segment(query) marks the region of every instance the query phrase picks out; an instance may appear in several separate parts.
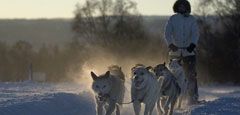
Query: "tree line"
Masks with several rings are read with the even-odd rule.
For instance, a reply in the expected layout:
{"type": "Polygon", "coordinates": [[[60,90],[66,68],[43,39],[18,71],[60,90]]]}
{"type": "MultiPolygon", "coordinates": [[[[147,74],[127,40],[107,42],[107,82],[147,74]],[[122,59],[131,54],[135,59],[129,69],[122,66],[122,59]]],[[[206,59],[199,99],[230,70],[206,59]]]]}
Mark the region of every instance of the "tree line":
{"type": "Polygon", "coordinates": [[[79,55],[80,52],[76,50],[75,45],[77,43],[71,43],[69,42],[64,48],[60,48],[57,46],[46,45],[42,45],[42,47],[38,49],[34,48],[29,42],[25,41],[18,41],[14,44],[10,45],[0,40],[0,81],[4,82],[11,81],[15,82],[24,81],[29,79],[29,71],[31,64],[32,66],[33,72],[37,72],[46,74],[47,79],[46,80],[51,82],[66,81],[70,81],[72,77],[67,75],[70,70],[70,68],[75,68],[75,70],[71,69],[73,71],[80,71],[76,69],[80,69],[78,62],[81,62],[82,56],[79,55]]]}
{"type": "Polygon", "coordinates": [[[240,83],[240,76],[239,78],[240,73],[239,68],[240,70],[240,32],[239,34],[240,28],[240,0],[203,0],[199,2],[196,12],[198,16],[199,23],[201,31],[200,45],[199,52],[199,61],[203,67],[209,74],[208,79],[211,81],[217,81],[222,83],[227,82],[240,83]]]}
{"type": "MultiPolygon", "coordinates": [[[[167,54],[168,50],[166,45],[164,42],[164,36],[159,34],[153,34],[147,30],[144,24],[142,15],[137,10],[137,4],[130,0],[86,0],[86,2],[82,4],[77,4],[75,12],[75,16],[72,22],[72,29],[75,35],[64,47],[52,46],[43,45],[40,49],[36,50],[31,44],[25,41],[19,41],[10,46],[3,42],[0,42],[0,81],[19,81],[27,79],[29,65],[33,64],[33,71],[47,73],[47,81],[65,81],[72,80],[72,76],[69,76],[69,73],[77,73],[83,71],[84,65],[87,62],[92,58],[102,57],[107,59],[114,58],[118,61],[114,64],[127,65],[133,60],[140,63],[146,64],[157,64],[168,60],[167,54]]],[[[194,12],[198,20],[200,28],[200,38],[198,50],[198,77],[202,83],[211,82],[230,82],[239,83],[240,81],[239,73],[240,65],[240,33],[239,35],[240,27],[240,2],[237,0],[203,0],[198,2],[198,6],[194,12]]],[[[159,33],[164,33],[159,30],[159,33]]]]}

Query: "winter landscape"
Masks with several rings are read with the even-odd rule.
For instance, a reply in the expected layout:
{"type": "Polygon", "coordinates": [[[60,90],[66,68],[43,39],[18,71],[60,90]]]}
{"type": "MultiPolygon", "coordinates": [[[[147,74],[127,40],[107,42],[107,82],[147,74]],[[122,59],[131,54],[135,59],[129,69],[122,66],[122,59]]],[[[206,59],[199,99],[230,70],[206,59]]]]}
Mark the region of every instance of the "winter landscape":
{"type": "MultiPolygon", "coordinates": [[[[184,80],[191,99],[195,98],[193,93],[198,85],[199,97],[196,103],[189,106],[183,106],[181,109],[175,108],[172,115],[240,115],[240,21],[240,0],[177,0],[67,0],[26,0],[22,1],[12,0],[0,0],[0,111],[0,115],[97,115],[97,105],[95,95],[101,101],[106,101],[106,98],[110,98],[109,92],[105,94],[97,92],[95,86],[91,84],[97,79],[102,79],[97,76],[110,70],[109,66],[115,65],[122,73],[114,76],[126,76],[123,78],[118,79],[121,83],[117,82],[119,87],[124,85],[125,92],[123,102],[126,103],[121,106],[121,115],[135,115],[133,103],[128,103],[132,101],[131,95],[132,87],[137,88],[143,85],[153,86],[154,81],[147,84],[145,80],[137,79],[135,68],[138,65],[142,65],[158,83],[164,84],[172,95],[180,95],[181,86],[175,74],[169,74],[171,78],[167,85],[159,81],[164,74],[159,75],[156,68],[159,63],[169,68],[170,64],[173,60],[171,56],[180,58],[176,62],[181,69],[188,77],[184,80]],[[174,5],[177,1],[186,3],[178,3],[184,5],[174,5]],[[92,72],[96,73],[94,78],[92,72]]],[[[158,115],[157,106],[154,106],[153,115],[158,115]]],[[[109,78],[110,74],[106,77],[107,74],[102,74],[102,78],[109,78]]],[[[142,93],[135,93],[137,98],[142,93]]],[[[140,114],[144,114],[143,107],[140,114]]],[[[154,92],[154,86],[150,91],[154,92]]],[[[166,91],[160,92],[165,95],[166,91]]],[[[138,99],[143,102],[144,98],[138,99]]],[[[146,77],[146,73],[141,75],[146,77]]],[[[148,80],[153,78],[146,78],[148,80]]]]}
{"type": "MultiPolygon", "coordinates": [[[[94,98],[91,90],[87,89],[85,85],[82,85],[78,83],[66,83],[50,84],[44,83],[24,82],[19,83],[0,83],[1,88],[0,103],[0,111],[1,115],[94,115],[96,114],[94,98]]],[[[240,114],[240,87],[233,86],[229,85],[222,85],[216,84],[214,85],[204,86],[200,88],[200,99],[203,99],[207,101],[207,103],[195,106],[190,107],[183,110],[175,110],[174,115],[227,115],[236,115],[240,114]]],[[[122,109],[123,109],[123,115],[134,115],[133,111],[132,104],[128,105],[124,105],[122,109]]],[[[127,88],[125,101],[129,101],[128,95],[130,97],[129,88],[127,88]]]]}

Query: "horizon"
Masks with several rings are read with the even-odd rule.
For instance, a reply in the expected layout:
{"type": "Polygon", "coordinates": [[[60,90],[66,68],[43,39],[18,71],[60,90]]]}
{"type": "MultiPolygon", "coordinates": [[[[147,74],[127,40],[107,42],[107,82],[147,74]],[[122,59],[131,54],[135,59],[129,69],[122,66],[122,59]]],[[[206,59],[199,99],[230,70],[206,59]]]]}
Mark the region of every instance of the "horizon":
{"type": "MultiPolygon", "coordinates": [[[[75,17],[59,17],[47,18],[49,17],[41,18],[23,18],[19,17],[21,18],[0,18],[0,20],[70,20],[74,18],[75,17]]],[[[141,15],[144,17],[169,17],[172,15],[141,15]]]]}
{"type": "MultiPolygon", "coordinates": [[[[82,4],[85,0],[71,0],[67,1],[63,0],[50,0],[52,1],[44,0],[39,1],[35,0],[24,0],[20,1],[16,0],[0,0],[1,1],[0,8],[0,19],[69,19],[74,18],[74,12],[76,8],[76,4],[78,3],[82,4]]],[[[147,1],[141,0],[134,0],[137,4],[137,8],[140,13],[144,16],[169,16],[173,14],[174,14],[172,10],[172,6],[175,1],[176,0],[167,0],[169,1],[161,0],[151,0],[147,1]]],[[[189,1],[192,5],[193,8],[196,3],[196,0],[189,0],[189,1]]]]}

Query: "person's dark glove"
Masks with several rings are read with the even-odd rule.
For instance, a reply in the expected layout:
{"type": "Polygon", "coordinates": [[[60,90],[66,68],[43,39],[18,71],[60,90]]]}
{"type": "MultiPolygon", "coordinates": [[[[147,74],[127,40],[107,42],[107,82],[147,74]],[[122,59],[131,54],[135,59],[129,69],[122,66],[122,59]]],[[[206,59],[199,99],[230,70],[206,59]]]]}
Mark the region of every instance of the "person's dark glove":
{"type": "Polygon", "coordinates": [[[190,53],[194,52],[193,51],[196,47],[196,45],[192,43],[187,47],[187,51],[190,53]]]}
{"type": "Polygon", "coordinates": [[[173,44],[170,44],[169,46],[170,50],[172,50],[174,52],[178,50],[178,47],[173,44]]]}

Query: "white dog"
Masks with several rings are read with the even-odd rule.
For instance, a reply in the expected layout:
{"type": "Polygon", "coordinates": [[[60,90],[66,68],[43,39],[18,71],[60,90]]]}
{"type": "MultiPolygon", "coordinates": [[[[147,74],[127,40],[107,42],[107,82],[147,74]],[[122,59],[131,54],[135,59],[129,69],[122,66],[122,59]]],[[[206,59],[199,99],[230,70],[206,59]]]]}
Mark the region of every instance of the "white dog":
{"type": "Polygon", "coordinates": [[[174,106],[178,97],[180,94],[181,90],[177,82],[175,77],[174,76],[169,70],[166,66],[165,62],[164,64],[160,64],[153,68],[154,73],[160,78],[158,80],[160,85],[159,90],[160,88],[159,95],[159,100],[157,102],[157,107],[159,114],[163,113],[168,115],[172,115],[173,113],[174,106]],[[164,106],[163,104],[164,102],[164,106]]]}
{"type": "Polygon", "coordinates": [[[104,115],[111,115],[114,111],[116,107],[116,115],[120,115],[120,109],[121,103],[123,103],[124,94],[125,90],[124,83],[125,82],[123,72],[122,72],[120,67],[116,66],[112,66],[110,67],[109,68],[109,72],[108,70],[105,74],[98,76],[93,72],[91,72],[91,75],[93,79],[92,88],[95,94],[95,96],[97,107],[97,115],[103,115],[104,109],[105,109],[106,114],[104,115]],[[113,74],[113,75],[111,74],[112,72],[113,74]]]}
{"type": "Polygon", "coordinates": [[[183,96],[186,96],[187,85],[187,81],[184,70],[181,64],[181,60],[177,59],[171,59],[169,65],[169,70],[173,73],[176,78],[179,85],[181,89],[181,93],[178,99],[177,107],[180,108],[181,108],[183,98],[185,97],[183,96]]]}
{"type": "Polygon", "coordinates": [[[159,90],[159,85],[155,75],[148,71],[148,69],[143,65],[136,65],[136,66],[132,68],[132,82],[131,91],[131,95],[133,102],[133,104],[135,115],[139,115],[140,113],[141,107],[141,103],[144,103],[145,105],[144,115],[151,115],[156,102],[158,98],[159,90]]]}

